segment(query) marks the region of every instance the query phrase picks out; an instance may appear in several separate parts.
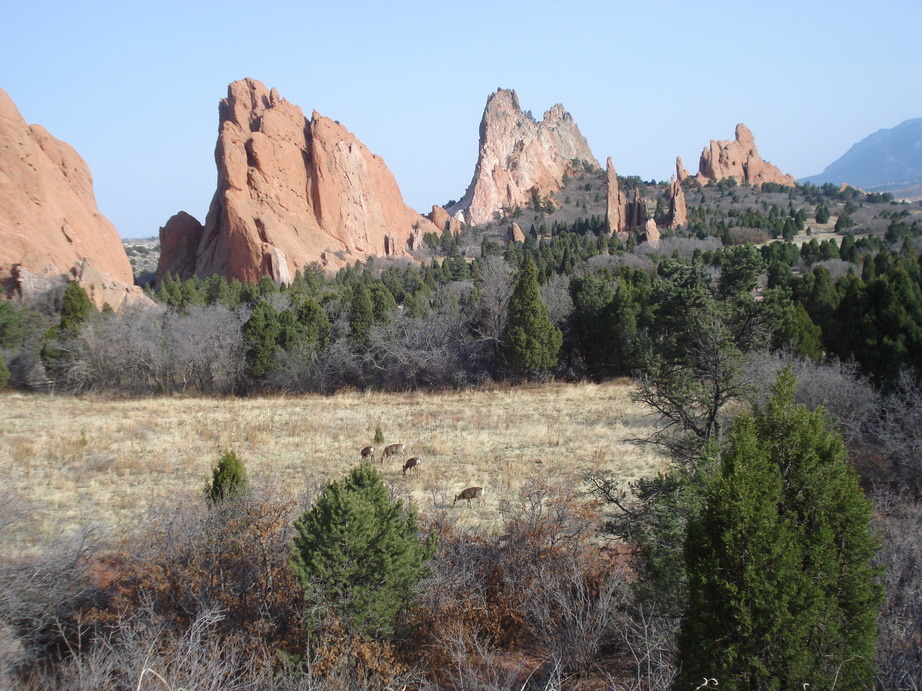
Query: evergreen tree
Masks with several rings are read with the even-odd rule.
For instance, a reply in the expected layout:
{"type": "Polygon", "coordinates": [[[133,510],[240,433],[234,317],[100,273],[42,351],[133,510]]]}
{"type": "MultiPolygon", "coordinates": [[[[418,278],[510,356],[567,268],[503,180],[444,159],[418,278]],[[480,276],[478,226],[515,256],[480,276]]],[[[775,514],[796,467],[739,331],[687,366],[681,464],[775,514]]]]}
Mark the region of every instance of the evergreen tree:
{"type": "Polygon", "coordinates": [[[96,310],[86,291],[78,283],[70,282],[66,287],[62,299],[59,326],[59,331],[62,335],[75,333],[78,328],[96,310]]]}
{"type": "Polygon", "coordinates": [[[254,308],[248,320],[244,323],[242,331],[247,343],[246,360],[246,372],[248,376],[254,379],[262,378],[276,367],[274,356],[280,351],[279,342],[283,326],[280,313],[272,306],[264,302],[260,302],[254,308]]]}
{"type": "Polygon", "coordinates": [[[403,505],[402,500],[391,498],[380,474],[369,463],[363,463],[343,479],[327,485],[311,508],[302,515],[295,524],[292,564],[313,615],[332,614],[350,633],[380,638],[388,636],[397,625],[400,612],[405,608],[417,583],[426,573],[426,563],[435,552],[435,536],[424,542],[420,540],[416,511],[403,505]]]}
{"type": "Polygon", "coordinates": [[[703,677],[716,678],[724,689],[792,689],[809,682],[812,688],[869,688],[873,683],[875,663],[876,611],[882,596],[872,561],[876,548],[871,529],[871,504],[862,494],[856,473],[849,464],[841,437],[822,410],[811,411],[794,403],[795,381],[788,371],[780,375],[767,406],[737,420],[720,461],[720,469],[708,485],[704,510],[689,521],[685,550],[689,584],[689,605],[679,636],[680,673],[673,688],[693,688],[703,677]]]}
{"type": "Polygon", "coordinates": [[[563,340],[562,332],[554,324],[540,297],[536,266],[530,255],[527,254],[508,305],[508,317],[502,340],[501,354],[510,373],[517,375],[526,375],[545,372],[555,365],[563,340]]]}
{"type": "MultiPolygon", "coordinates": [[[[352,337],[360,342],[365,340],[374,320],[374,306],[369,289],[364,283],[359,282],[352,289],[350,303],[350,325],[352,332],[352,337]]],[[[433,266],[437,266],[434,259],[433,266]]]]}
{"type": "Polygon", "coordinates": [[[247,489],[248,477],[242,460],[233,450],[226,450],[222,454],[217,465],[212,470],[212,480],[206,492],[209,499],[214,503],[238,497],[247,489]]]}

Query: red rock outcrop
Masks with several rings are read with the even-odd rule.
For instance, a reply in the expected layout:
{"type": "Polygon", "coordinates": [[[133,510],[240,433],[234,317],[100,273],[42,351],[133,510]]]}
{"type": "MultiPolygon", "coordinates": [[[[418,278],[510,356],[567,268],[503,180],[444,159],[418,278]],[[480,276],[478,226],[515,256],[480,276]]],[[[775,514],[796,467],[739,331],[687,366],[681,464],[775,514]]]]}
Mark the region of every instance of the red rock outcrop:
{"type": "Polygon", "coordinates": [[[194,274],[198,248],[204,228],[200,222],[188,213],[180,211],[169,219],[159,232],[161,251],[158,267],[158,279],[162,278],[169,274],[175,277],[188,277],[194,274]]]}
{"type": "Polygon", "coordinates": [[[627,203],[625,207],[625,225],[627,230],[635,230],[639,228],[644,227],[649,217],[649,214],[644,200],[638,187],[634,187],[633,201],[627,203]]]}
{"type": "MultiPolygon", "coordinates": [[[[403,255],[421,232],[436,232],[435,225],[404,204],[398,185],[382,159],[369,151],[355,136],[338,123],[315,112],[308,120],[300,109],[254,79],[231,82],[226,99],[221,100],[219,132],[215,155],[218,169],[218,184],[195,254],[193,274],[203,277],[218,274],[252,282],[266,275],[285,282],[306,264],[319,260],[330,269],[373,255],[403,255]]],[[[184,249],[190,242],[171,240],[179,255],[162,252],[157,274],[160,280],[169,268],[188,267],[184,249]]]]}
{"type": "Polygon", "coordinates": [[[433,205],[431,212],[426,216],[437,228],[440,233],[447,229],[454,235],[461,234],[461,225],[460,214],[451,217],[444,208],[438,205],[433,205]]]}
{"type": "Polygon", "coordinates": [[[572,161],[587,162],[598,167],[598,163],[572,117],[559,103],[545,113],[541,123],[522,111],[515,91],[501,88],[488,98],[480,127],[478,159],[472,181],[463,198],[447,211],[452,214],[462,210],[466,222],[474,225],[489,222],[505,207],[525,206],[537,195],[545,196],[561,188],[564,174],[572,170],[572,161]]]}
{"type": "Polygon", "coordinates": [[[92,178],[87,164],[71,146],[55,138],[39,125],[28,125],[6,92],[0,89],[0,277],[9,296],[26,297],[38,284],[34,277],[79,279],[99,307],[106,301],[116,310],[127,300],[147,301],[141,290],[133,285],[132,269],[117,230],[98,210],[93,191],[92,178]],[[84,267],[88,265],[94,267],[88,273],[84,267]]]}
{"type": "Polygon", "coordinates": [[[651,218],[646,221],[644,228],[647,242],[654,248],[658,248],[661,240],[661,236],[658,228],[654,220],[651,218]]]}
{"type": "Polygon", "coordinates": [[[684,172],[687,178],[687,172],[682,168],[681,159],[677,158],[676,162],[677,176],[670,179],[670,189],[669,227],[674,229],[681,226],[687,225],[687,206],[681,177],[684,172]]]}
{"type": "Polygon", "coordinates": [[[611,157],[607,157],[606,165],[607,197],[606,216],[606,230],[609,235],[626,233],[626,201],[625,194],[620,191],[616,172],[611,157]]]}
{"type": "Polygon", "coordinates": [[[759,185],[766,182],[771,182],[791,186],[796,185],[796,179],[792,176],[783,174],[777,167],[765,161],[760,157],[751,132],[743,123],[736,125],[735,140],[711,141],[708,147],[704,148],[700,158],[698,178],[702,184],[731,177],[741,184],[759,185]]]}
{"type": "Polygon", "coordinates": [[[677,178],[679,182],[683,182],[687,178],[691,176],[688,170],[684,168],[684,166],[681,157],[676,157],[676,171],[677,178]]]}
{"type": "Polygon", "coordinates": [[[527,239],[523,231],[517,222],[513,222],[510,227],[508,232],[507,237],[508,242],[523,242],[527,239]]]}

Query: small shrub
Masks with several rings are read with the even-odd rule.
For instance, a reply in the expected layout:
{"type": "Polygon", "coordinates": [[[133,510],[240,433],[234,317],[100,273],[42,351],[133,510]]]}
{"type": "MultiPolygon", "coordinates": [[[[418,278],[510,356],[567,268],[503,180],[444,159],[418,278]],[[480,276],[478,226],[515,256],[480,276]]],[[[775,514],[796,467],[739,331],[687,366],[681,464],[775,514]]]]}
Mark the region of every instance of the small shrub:
{"type": "Polygon", "coordinates": [[[212,502],[216,503],[239,496],[246,490],[248,480],[246,470],[242,461],[233,450],[227,450],[222,453],[218,463],[213,470],[211,483],[207,490],[208,497],[212,502]]]}
{"type": "Polygon", "coordinates": [[[380,425],[377,425],[375,431],[374,438],[373,440],[374,444],[379,445],[384,443],[385,439],[380,425]]]}

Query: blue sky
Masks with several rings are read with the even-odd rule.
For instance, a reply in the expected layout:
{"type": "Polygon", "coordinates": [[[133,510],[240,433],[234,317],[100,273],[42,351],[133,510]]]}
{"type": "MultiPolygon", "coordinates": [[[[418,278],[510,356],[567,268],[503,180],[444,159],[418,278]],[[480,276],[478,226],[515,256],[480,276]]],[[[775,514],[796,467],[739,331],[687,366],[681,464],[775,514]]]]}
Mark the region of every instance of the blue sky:
{"type": "Polygon", "coordinates": [[[406,202],[419,210],[460,197],[470,181],[476,157],[478,127],[487,95],[498,87],[516,89],[523,107],[538,116],[559,101],[572,113],[598,159],[612,156],[619,173],[666,180],[678,154],[691,170],[707,140],[732,138],[735,123],[744,121],[754,133],[762,156],[797,177],[815,174],[868,134],[922,114],[922,4],[919,0],[864,2],[641,2],[270,2],[117,2],[0,0],[0,82],[29,123],[38,123],[77,149],[93,171],[98,205],[125,237],[152,236],[175,211],[184,210],[203,220],[215,186],[214,146],[217,132],[217,105],[231,80],[255,77],[307,112],[314,110],[340,121],[386,161],[399,182],[406,202]]]}

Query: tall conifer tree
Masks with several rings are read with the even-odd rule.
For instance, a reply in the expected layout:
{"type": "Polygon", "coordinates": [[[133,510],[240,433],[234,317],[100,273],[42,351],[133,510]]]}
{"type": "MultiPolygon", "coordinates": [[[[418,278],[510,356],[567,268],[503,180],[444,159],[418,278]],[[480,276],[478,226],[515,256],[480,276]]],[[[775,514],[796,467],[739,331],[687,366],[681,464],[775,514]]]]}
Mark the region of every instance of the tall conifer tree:
{"type": "Polygon", "coordinates": [[[792,689],[808,683],[813,688],[871,688],[875,667],[876,611],[881,596],[872,559],[877,545],[871,531],[871,503],[863,497],[856,473],[848,462],[840,434],[832,430],[824,411],[811,411],[794,403],[795,379],[787,372],[781,374],[766,408],[738,418],[721,459],[721,467],[708,488],[703,513],[689,523],[685,549],[689,583],[689,607],[679,637],[681,671],[674,688],[694,688],[704,677],[715,678],[726,689],[792,689]]]}
{"type": "Polygon", "coordinates": [[[515,375],[526,375],[545,372],[555,365],[563,339],[562,332],[553,323],[546,307],[541,300],[536,266],[530,255],[526,255],[508,306],[508,317],[502,340],[502,354],[508,371],[515,375]]]}

